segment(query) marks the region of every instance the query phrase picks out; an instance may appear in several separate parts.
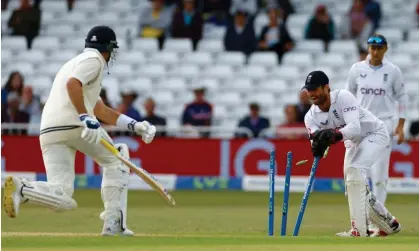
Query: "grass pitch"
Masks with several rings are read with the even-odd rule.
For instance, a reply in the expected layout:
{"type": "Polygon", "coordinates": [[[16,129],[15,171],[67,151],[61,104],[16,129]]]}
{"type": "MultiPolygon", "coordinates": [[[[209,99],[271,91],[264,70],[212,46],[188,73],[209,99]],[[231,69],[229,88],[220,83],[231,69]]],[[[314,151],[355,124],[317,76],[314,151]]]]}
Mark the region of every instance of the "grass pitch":
{"type": "MultiPolygon", "coordinates": [[[[173,194],[177,202],[177,207],[171,208],[154,192],[130,191],[129,196],[128,227],[136,233],[136,237],[99,237],[102,225],[99,215],[103,208],[99,190],[77,190],[74,195],[79,205],[78,210],[62,213],[56,213],[46,209],[30,205],[22,205],[19,216],[14,219],[9,219],[2,210],[2,250],[58,250],[62,251],[83,250],[104,251],[113,250],[223,250],[284,250],[288,251],[301,250],[337,250],[341,251],[352,250],[376,250],[383,251],[396,249],[401,251],[419,250],[419,195],[389,195],[387,206],[401,223],[403,228],[401,233],[387,238],[364,239],[354,238],[338,238],[333,236],[337,232],[349,229],[349,220],[347,202],[344,194],[318,193],[311,193],[299,237],[279,237],[281,215],[282,193],[276,193],[275,237],[267,237],[268,207],[268,193],[259,193],[220,191],[178,191],[173,194]]],[[[302,197],[301,192],[290,195],[288,223],[288,234],[291,235],[302,197]]]]}

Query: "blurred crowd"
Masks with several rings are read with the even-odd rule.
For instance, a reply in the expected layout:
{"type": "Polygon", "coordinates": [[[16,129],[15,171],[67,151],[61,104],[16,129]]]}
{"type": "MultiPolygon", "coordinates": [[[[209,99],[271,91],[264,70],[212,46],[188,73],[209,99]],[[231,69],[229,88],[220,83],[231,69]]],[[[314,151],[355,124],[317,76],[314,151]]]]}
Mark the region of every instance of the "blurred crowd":
{"type": "MultiPolygon", "coordinates": [[[[150,0],[151,4],[140,13],[138,37],[151,38],[157,39],[161,49],[167,37],[191,39],[195,50],[198,42],[202,39],[204,23],[210,23],[216,26],[223,26],[227,27],[224,39],[225,51],[241,51],[247,56],[256,51],[272,51],[276,53],[280,62],[283,55],[294,48],[294,41],[286,27],[287,17],[295,11],[291,0],[150,0]],[[253,27],[256,14],[262,11],[268,12],[269,22],[258,35],[253,27]]],[[[327,6],[323,5],[316,6],[311,17],[307,22],[304,33],[305,39],[321,39],[324,43],[324,50],[328,51],[328,43],[335,39],[353,39],[358,41],[360,61],[366,57],[365,40],[379,27],[382,14],[379,2],[372,0],[352,0],[352,5],[338,28],[334,22],[333,13],[329,13],[327,6]]],[[[47,97],[39,97],[33,93],[30,83],[25,83],[23,75],[18,72],[13,72],[9,77],[2,90],[2,123],[39,123],[43,105],[47,97]]],[[[284,108],[285,123],[280,125],[272,125],[268,118],[261,116],[261,107],[256,103],[249,104],[249,114],[238,122],[237,126],[249,129],[255,138],[260,136],[262,130],[275,126],[280,129],[287,128],[304,128],[304,116],[310,106],[310,102],[305,92],[301,92],[300,99],[297,104],[289,104],[284,108]]],[[[29,49],[33,39],[39,34],[42,17],[42,0],[20,0],[20,7],[14,10],[8,22],[8,27],[11,31],[10,35],[26,36],[29,49]]],[[[208,126],[212,125],[213,106],[205,97],[205,89],[199,87],[194,90],[195,99],[186,105],[180,120],[182,125],[199,126],[208,126]]],[[[158,104],[150,97],[143,103],[145,114],[141,114],[138,108],[133,105],[137,97],[135,90],[122,90],[121,95],[121,103],[114,107],[119,111],[137,120],[147,120],[156,125],[166,126],[166,120],[154,112],[158,104]]],[[[419,134],[418,121],[411,126],[411,134],[415,136],[419,134]]],[[[294,139],[302,134],[282,134],[278,133],[278,137],[294,139]]],[[[74,3],[78,0],[66,0],[68,4],[68,11],[72,11],[74,3]]],[[[1,0],[1,10],[8,9],[8,0],[1,0]]],[[[103,100],[108,103],[106,89],[101,94],[103,100]]],[[[419,28],[419,1],[416,10],[418,26],[419,28]]],[[[248,134],[236,133],[235,137],[248,137],[248,134]]],[[[209,133],[201,133],[201,137],[208,137],[209,133]]],[[[166,132],[160,132],[159,136],[166,136],[166,132]]]]}

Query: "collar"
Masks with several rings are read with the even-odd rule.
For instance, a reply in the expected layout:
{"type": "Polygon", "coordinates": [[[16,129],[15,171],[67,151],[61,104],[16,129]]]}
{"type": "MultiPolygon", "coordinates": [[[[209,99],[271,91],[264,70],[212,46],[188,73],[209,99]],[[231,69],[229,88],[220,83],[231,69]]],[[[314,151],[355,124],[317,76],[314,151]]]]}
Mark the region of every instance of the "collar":
{"type": "MultiPolygon", "coordinates": [[[[336,103],[338,94],[339,94],[339,90],[335,90],[330,92],[330,102],[332,107],[332,104],[336,103]]],[[[318,113],[322,113],[323,111],[318,107],[320,106],[315,105],[314,108],[314,112],[318,113]]]]}
{"type": "Polygon", "coordinates": [[[371,56],[369,53],[364,61],[367,66],[373,69],[378,69],[382,67],[386,64],[388,63],[388,61],[386,57],[384,55],[381,66],[373,67],[371,66],[369,62],[370,62],[371,56]]]}
{"type": "Polygon", "coordinates": [[[96,53],[100,56],[99,57],[104,64],[106,65],[107,63],[106,61],[102,55],[97,49],[91,48],[86,48],[82,51],[85,52],[91,51],[96,53]]]}

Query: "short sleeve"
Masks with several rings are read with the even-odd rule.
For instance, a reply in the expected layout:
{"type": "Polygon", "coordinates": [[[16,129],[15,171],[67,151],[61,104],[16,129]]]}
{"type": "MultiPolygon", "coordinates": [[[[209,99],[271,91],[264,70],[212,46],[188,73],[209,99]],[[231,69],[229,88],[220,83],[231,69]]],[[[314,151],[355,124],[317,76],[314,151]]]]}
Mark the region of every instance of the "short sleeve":
{"type": "Polygon", "coordinates": [[[314,119],[311,115],[312,110],[309,110],[306,114],[304,118],[304,122],[306,127],[308,131],[309,136],[313,134],[318,130],[321,129],[317,125],[314,119]]]}
{"type": "Polygon", "coordinates": [[[101,64],[99,59],[97,58],[88,58],[86,59],[81,61],[75,68],[72,73],[71,77],[78,79],[82,84],[82,85],[86,85],[87,84],[96,78],[99,74],[101,70],[101,64]]]}

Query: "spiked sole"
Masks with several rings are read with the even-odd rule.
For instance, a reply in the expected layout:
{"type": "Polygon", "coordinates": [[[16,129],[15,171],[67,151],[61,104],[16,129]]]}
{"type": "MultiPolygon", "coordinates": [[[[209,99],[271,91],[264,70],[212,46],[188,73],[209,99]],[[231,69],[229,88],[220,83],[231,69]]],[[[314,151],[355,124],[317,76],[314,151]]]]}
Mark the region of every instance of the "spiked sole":
{"type": "Polygon", "coordinates": [[[4,196],[3,203],[5,210],[6,213],[9,217],[14,218],[16,217],[15,206],[14,207],[13,197],[14,193],[16,190],[16,186],[14,182],[13,177],[9,176],[5,179],[4,186],[4,196]]]}

